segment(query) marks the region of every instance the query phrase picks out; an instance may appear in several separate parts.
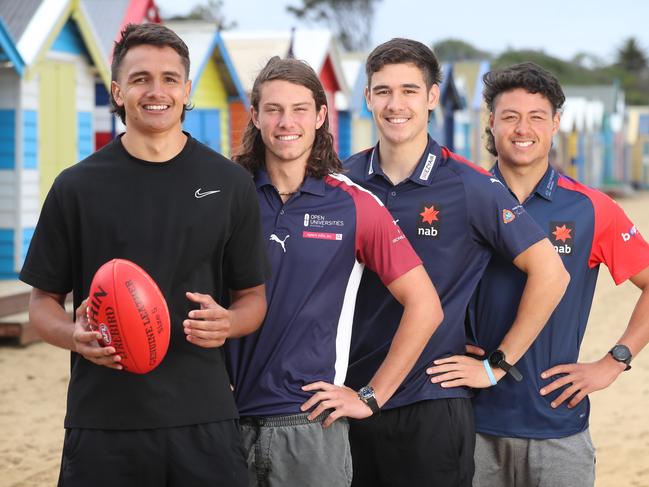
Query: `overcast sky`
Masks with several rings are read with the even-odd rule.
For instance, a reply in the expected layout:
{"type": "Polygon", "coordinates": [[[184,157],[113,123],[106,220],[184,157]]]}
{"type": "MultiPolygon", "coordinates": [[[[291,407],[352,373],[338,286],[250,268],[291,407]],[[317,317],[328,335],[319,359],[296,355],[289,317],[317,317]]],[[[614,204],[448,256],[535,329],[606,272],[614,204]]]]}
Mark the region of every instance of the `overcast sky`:
{"type": "MultiPolygon", "coordinates": [[[[483,0],[382,0],[378,5],[374,22],[373,37],[374,45],[397,36],[411,37],[428,44],[451,37],[464,40],[479,48],[496,54],[510,47],[518,49],[527,48],[542,49],[547,53],[569,60],[578,52],[585,51],[595,54],[609,63],[613,60],[617,49],[625,38],[635,36],[643,48],[649,48],[649,0],[550,0],[531,2],[508,0],[487,1],[483,0]]],[[[292,15],[286,12],[286,5],[299,5],[299,0],[224,0],[224,13],[227,21],[237,21],[237,29],[281,29],[309,24],[298,23],[292,15]]],[[[187,13],[192,5],[207,2],[199,0],[156,0],[156,4],[167,14],[187,13]]]]}

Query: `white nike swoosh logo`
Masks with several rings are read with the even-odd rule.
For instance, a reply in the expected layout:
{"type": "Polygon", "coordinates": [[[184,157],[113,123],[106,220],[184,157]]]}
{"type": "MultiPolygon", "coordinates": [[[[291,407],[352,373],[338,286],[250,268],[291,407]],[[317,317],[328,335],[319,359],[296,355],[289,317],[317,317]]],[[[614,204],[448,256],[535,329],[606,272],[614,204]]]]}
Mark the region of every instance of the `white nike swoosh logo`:
{"type": "Polygon", "coordinates": [[[201,188],[200,188],[196,190],[195,195],[196,198],[202,198],[206,196],[208,196],[212,194],[219,193],[220,191],[221,190],[216,190],[208,191],[201,193],[201,188]]]}

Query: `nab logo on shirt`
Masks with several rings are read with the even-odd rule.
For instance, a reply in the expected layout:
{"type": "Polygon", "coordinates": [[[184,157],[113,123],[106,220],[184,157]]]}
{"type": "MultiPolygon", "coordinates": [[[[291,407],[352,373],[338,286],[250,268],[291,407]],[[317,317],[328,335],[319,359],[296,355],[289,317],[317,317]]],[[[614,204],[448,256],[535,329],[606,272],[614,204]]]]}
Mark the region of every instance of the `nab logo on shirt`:
{"type": "Polygon", "coordinates": [[[437,238],[439,236],[440,226],[440,213],[441,209],[439,204],[435,203],[431,203],[429,204],[423,204],[419,207],[423,210],[419,214],[417,220],[417,237],[437,238]]]}
{"type": "Polygon", "coordinates": [[[575,242],[575,222],[560,222],[552,221],[549,225],[549,230],[548,234],[556,252],[567,256],[572,254],[573,249],[575,242]]]}

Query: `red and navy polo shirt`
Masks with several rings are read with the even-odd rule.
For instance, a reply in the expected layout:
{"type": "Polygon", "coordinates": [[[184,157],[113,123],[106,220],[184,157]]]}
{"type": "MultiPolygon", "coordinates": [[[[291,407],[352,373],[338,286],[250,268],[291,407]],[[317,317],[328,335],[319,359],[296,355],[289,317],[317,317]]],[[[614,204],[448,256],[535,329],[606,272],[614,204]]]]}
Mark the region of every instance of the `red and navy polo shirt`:
{"type": "MultiPolygon", "coordinates": [[[[476,428],[479,432],[496,436],[544,439],[570,436],[587,428],[590,405],[587,397],[570,410],[566,402],[554,410],[549,404],[561,394],[562,388],[544,397],[538,391],[557,378],[541,379],[540,373],[556,365],[577,362],[591,306],[600,264],[607,266],[615,282],[619,284],[649,266],[649,246],[620,207],[606,195],[560,174],[551,166],[523,206],[547,234],[571,276],[571,281],[561,301],[537,339],[516,365],[525,378],[519,384],[506,375],[496,386],[478,391],[474,400],[476,428]]],[[[490,263],[471,303],[469,316],[476,343],[489,351],[497,346],[513,321],[526,277],[509,262],[497,256],[490,263]]],[[[494,176],[505,182],[496,166],[493,170],[494,176]]]]}
{"type": "Polygon", "coordinates": [[[267,315],[260,329],[251,335],[227,343],[228,362],[236,400],[241,416],[263,416],[300,413],[299,407],[313,394],[300,389],[304,385],[320,380],[342,385],[346,375],[356,294],[364,266],[370,268],[380,276],[382,288],[421,263],[411,246],[388,212],[374,195],[354,184],[345,176],[333,174],[322,179],[306,178],[298,193],[283,204],[266,171],[261,170],[255,178],[261,212],[262,225],[273,276],[266,283],[268,306],[267,315]]]}
{"type": "MultiPolygon", "coordinates": [[[[444,312],[444,319],[430,340],[416,364],[396,393],[384,407],[392,408],[430,399],[472,396],[467,388],[444,388],[431,382],[425,371],[434,359],[464,353],[466,341],[465,322],[466,307],[493,253],[500,252],[509,262],[533,244],[545,237],[544,233],[497,179],[487,171],[472,164],[429,139],[428,145],[412,175],[395,186],[380,169],[378,146],[349,158],[345,164],[349,178],[371,191],[381,199],[420,257],[439,294],[444,312]]],[[[349,369],[346,384],[355,389],[366,384],[385,356],[404,309],[385,289],[376,275],[367,269],[363,276],[357,299],[349,369]]]]}

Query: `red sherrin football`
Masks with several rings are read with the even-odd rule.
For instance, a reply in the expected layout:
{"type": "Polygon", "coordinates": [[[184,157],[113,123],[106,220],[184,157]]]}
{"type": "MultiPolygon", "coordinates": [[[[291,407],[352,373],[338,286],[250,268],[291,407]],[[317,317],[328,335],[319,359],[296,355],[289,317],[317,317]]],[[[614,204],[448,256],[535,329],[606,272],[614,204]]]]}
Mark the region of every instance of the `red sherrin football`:
{"type": "Polygon", "coordinates": [[[139,266],[130,261],[122,259],[113,259],[100,267],[96,273],[91,284],[88,302],[88,317],[91,327],[101,333],[102,339],[98,341],[104,346],[113,346],[122,359],[121,363],[126,371],[141,374],[148,373],[159,365],[167,351],[170,339],[170,320],[168,308],[165,299],[154,280],[139,266]]]}

